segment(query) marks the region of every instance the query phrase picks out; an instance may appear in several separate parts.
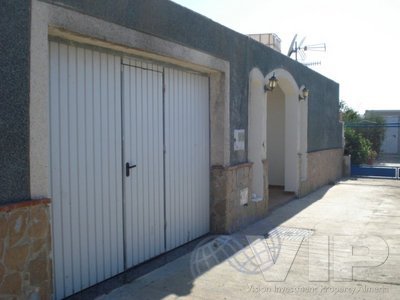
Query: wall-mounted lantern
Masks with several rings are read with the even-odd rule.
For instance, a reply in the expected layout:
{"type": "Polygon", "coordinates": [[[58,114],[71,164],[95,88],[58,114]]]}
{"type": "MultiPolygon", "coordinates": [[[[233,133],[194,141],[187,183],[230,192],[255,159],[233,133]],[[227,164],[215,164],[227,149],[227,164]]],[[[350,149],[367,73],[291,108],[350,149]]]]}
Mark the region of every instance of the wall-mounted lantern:
{"type": "Polygon", "coordinates": [[[301,93],[299,95],[299,101],[304,100],[306,100],[307,99],[309,95],[309,91],[308,89],[304,87],[305,88],[301,89],[301,93]]]}
{"type": "Polygon", "coordinates": [[[270,91],[274,91],[272,90],[276,87],[278,80],[275,76],[275,74],[274,72],[271,78],[269,78],[269,83],[264,85],[264,90],[265,92],[270,91]]]}

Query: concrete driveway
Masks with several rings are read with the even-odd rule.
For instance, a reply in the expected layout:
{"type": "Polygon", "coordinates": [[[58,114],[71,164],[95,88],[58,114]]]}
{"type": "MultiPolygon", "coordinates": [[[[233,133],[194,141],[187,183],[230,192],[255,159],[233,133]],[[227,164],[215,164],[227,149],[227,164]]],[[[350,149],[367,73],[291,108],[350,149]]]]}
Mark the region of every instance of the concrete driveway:
{"type": "Polygon", "coordinates": [[[229,236],[218,236],[206,239],[192,252],[134,281],[98,298],[103,300],[108,299],[285,299],[302,299],[309,297],[316,299],[399,299],[400,295],[400,181],[367,179],[344,180],[333,186],[327,186],[303,198],[295,200],[275,210],[265,219],[236,234],[229,236]]]}

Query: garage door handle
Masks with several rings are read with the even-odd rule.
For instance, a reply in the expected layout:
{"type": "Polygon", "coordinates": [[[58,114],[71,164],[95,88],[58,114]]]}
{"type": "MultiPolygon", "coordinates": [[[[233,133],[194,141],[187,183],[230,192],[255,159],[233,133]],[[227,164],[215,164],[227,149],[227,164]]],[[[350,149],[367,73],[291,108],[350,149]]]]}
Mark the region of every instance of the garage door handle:
{"type": "Polygon", "coordinates": [[[130,165],[127,161],[126,166],[126,176],[129,177],[130,175],[130,169],[134,168],[137,166],[135,165],[130,165]]]}

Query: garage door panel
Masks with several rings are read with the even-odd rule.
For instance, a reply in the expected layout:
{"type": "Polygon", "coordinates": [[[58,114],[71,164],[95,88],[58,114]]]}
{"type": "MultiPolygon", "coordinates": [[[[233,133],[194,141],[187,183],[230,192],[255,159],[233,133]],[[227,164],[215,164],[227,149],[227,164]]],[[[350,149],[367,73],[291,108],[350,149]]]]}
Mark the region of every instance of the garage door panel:
{"type": "Polygon", "coordinates": [[[165,83],[166,87],[165,100],[165,115],[166,179],[166,186],[167,250],[172,249],[209,232],[209,110],[208,78],[198,74],[169,68],[165,70],[165,83]]]}
{"type": "Polygon", "coordinates": [[[125,209],[126,253],[126,267],[128,268],[164,252],[164,207],[163,176],[164,172],[163,163],[163,112],[162,73],[144,68],[153,66],[145,64],[138,67],[124,66],[124,151],[125,160],[132,165],[137,164],[136,168],[131,169],[129,177],[125,177],[125,188],[126,192],[125,209]]]}
{"type": "Polygon", "coordinates": [[[117,240],[122,241],[122,198],[121,143],[114,143],[121,137],[120,98],[120,84],[115,84],[120,72],[120,60],[113,55],[100,53],[93,50],[85,49],[59,42],[50,42],[50,120],[51,166],[51,190],[53,201],[53,225],[54,261],[56,297],[61,298],[76,292],[116,274],[123,270],[123,247],[118,245],[117,240]]]}
{"type": "MultiPolygon", "coordinates": [[[[84,76],[85,72],[85,66],[82,64],[78,64],[76,69],[77,93],[77,128],[85,128],[85,83],[84,85],[85,80],[84,76]]],[[[79,239],[80,252],[79,253],[81,261],[88,262],[89,260],[89,256],[87,240],[89,235],[88,230],[88,222],[84,221],[85,222],[78,222],[79,228],[77,229],[80,234],[79,239]]],[[[85,147],[79,147],[77,150],[77,174],[85,174],[86,170],[85,163],[86,151],[85,147]]],[[[89,272],[89,263],[84,264],[80,264],[81,268],[81,275],[79,279],[82,283],[83,286],[88,286],[90,277],[89,272]]],[[[78,188],[78,195],[86,195],[88,184],[86,176],[76,176],[79,181],[78,188]]],[[[77,143],[80,145],[85,144],[87,136],[85,130],[78,130],[77,135],[77,143]]],[[[81,214],[88,211],[88,201],[79,201],[78,213],[81,214]]],[[[84,61],[85,55],[85,50],[81,48],[78,48],[76,53],[77,57],[77,61],[84,61]]],[[[74,286],[78,286],[78,282],[75,282],[74,286]]],[[[85,216],[80,216],[79,219],[83,218],[85,216]]],[[[74,281],[78,281],[77,277],[74,281]]]]}

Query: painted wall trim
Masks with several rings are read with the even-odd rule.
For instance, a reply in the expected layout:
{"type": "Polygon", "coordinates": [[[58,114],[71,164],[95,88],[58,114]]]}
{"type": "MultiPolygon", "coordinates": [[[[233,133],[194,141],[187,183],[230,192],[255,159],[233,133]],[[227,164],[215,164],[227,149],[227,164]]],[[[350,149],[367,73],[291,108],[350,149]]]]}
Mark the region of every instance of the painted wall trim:
{"type": "Polygon", "coordinates": [[[47,198],[43,198],[43,199],[32,200],[22,201],[23,202],[9,203],[4,205],[0,205],[0,212],[9,212],[19,208],[29,207],[42,204],[49,204],[51,203],[51,199],[47,198]]]}

